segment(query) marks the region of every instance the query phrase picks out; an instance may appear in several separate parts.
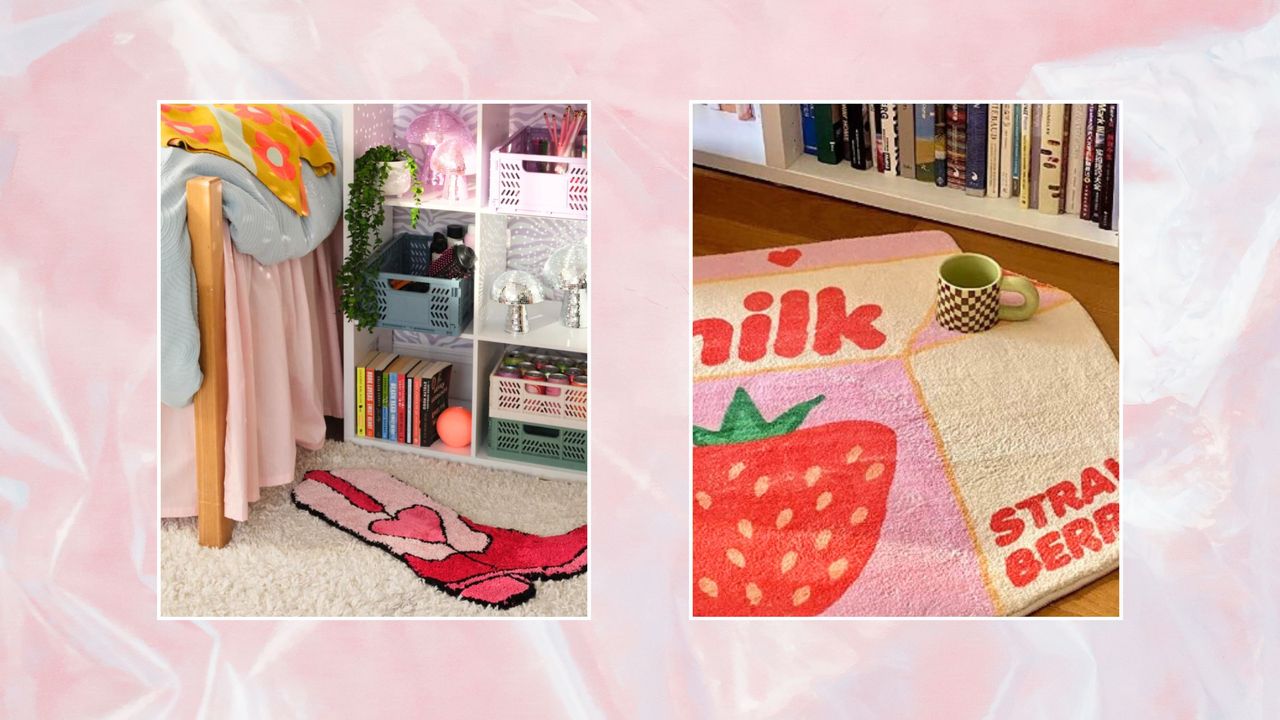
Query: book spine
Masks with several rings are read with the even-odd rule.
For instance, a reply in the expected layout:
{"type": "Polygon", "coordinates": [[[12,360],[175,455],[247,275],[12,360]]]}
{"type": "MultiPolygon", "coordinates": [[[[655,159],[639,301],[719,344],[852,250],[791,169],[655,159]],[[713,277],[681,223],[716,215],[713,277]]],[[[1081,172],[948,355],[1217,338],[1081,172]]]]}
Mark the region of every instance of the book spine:
{"type": "Polygon", "coordinates": [[[838,123],[833,113],[833,106],[829,104],[815,104],[815,116],[817,151],[817,157],[819,161],[828,164],[838,164],[837,150],[838,144],[835,134],[838,123]]]}
{"type": "Polygon", "coordinates": [[[1090,215],[1088,219],[1093,222],[1099,222],[1102,187],[1102,177],[1104,162],[1107,127],[1110,121],[1108,110],[1110,106],[1099,104],[1096,113],[1094,140],[1094,160],[1092,176],[1090,215]]]}
{"type": "Polygon", "coordinates": [[[397,440],[402,443],[407,441],[406,390],[406,379],[403,375],[399,377],[399,385],[397,391],[397,440]]]}
{"type": "Polygon", "coordinates": [[[1062,141],[1059,149],[1060,157],[1059,170],[1060,174],[1059,183],[1060,187],[1057,197],[1057,214],[1062,214],[1065,210],[1067,190],[1066,185],[1068,156],[1070,140],[1072,115],[1072,107],[1069,103],[1060,105],[1062,116],[1062,141]]]}
{"type": "Polygon", "coordinates": [[[438,373],[433,384],[427,406],[427,416],[432,432],[430,441],[435,442],[436,436],[434,429],[435,422],[448,404],[448,389],[451,373],[451,368],[445,368],[438,373]]]}
{"type": "Polygon", "coordinates": [[[365,429],[363,418],[365,410],[365,374],[366,368],[363,366],[358,366],[354,374],[355,386],[356,435],[363,438],[365,429]]]}
{"type": "Polygon", "coordinates": [[[387,438],[392,441],[398,440],[398,416],[397,412],[398,386],[399,377],[398,373],[391,373],[389,381],[389,396],[388,403],[389,421],[387,438]]]}
{"type": "Polygon", "coordinates": [[[1109,230],[1114,229],[1114,203],[1116,188],[1116,150],[1118,118],[1118,106],[1114,104],[1107,104],[1107,124],[1104,143],[1102,182],[1102,188],[1099,211],[1099,225],[1102,229],[1109,230]]]}
{"type": "Polygon", "coordinates": [[[431,411],[433,396],[437,394],[440,375],[438,373],[428,377],[424,377],[424,387],[419,401],[422,409],[423,423],[422,446],[428,446],[437,440],[434,424],[434,417],[431,411]]]}
{"type": "Polygon", "coordinates": [[[363,415],[360,420],[364,427],[364,437],[375,437],[374,430],[374,426],[373,409],[376,401],[374,392],[376,372],[371,368],[366,368],[364,380],[366,404],[363,415]]]}
{"type": "Polygon", "coordinates": [[[1031,155],[1031,127],[1032,109],[1030,104],[1022,103],[1020,110],[1020,156],[1019,160],[1020,178],[1019,205],[1024,209],[1030,207],[1030,175],[1029,162],[1031,155]]]}
{"type": "Polygon", "coordinates": [[[832,105],[833,137],[835,144],[836,164],[840,163],[847,159],[845,155],[845,147],[841,137],[841,125],[843,118],[843,105],[832,105]]]}
{"type": "Polygon", "coordinates": [[[988,106],[987,130],[986,197],[999,197],[999,176],[1001,143],[1000,126],[1001,104],[993,104],[988,106]]]}
{"type": "Polygon", "coordinates": [[[379,436],[383,439],[388,439],[389,435],[388,431],[389,427],[390,414],[388,405],[390,376],[389,373],[383,372],[381,378],[380,416],[381,418],[381,430],[379,436]]]}
{"type": "Polygon", "coordinates": [[[884,172],[884,146],[883,121],[880,104],[870,104],[873,119],[874,145],[873,150],[876,169],[879,172],[884,172]]]}
{"type": "Polygon", "coordinates": [[[1041,170],[1041,157],[1043,126],[1043,118],[1044,104],[1032,104],[1031,153],[1028,166],[1030,187],[1029,208],[1038,210],[1039,204],[1039,186],[1041,170]]]}
{"type": "Polygon", "coordinates": [[[915,155],[914,106],[910,104],[897,104],[899,162],[898,175],[909,178],[915,178],[916,159],[915,155]]]}
{"type": "Polygon", "coordinates": [[[383,399],[383,377],[385,373],[380,370],[374,372],[374,401],[371,411],[373,418],[374,433],[371,436],[375,438],[381,438],[383,425],[381,412],[383,399]]]}
{"type": "Polygon", "coordinates": [[[407,444],[413,444],[413,436],[414,432],[413,421],[413,414],[414,407],[412,391],[415,380],[413,377],[406,377],[404,381],[404,412],[405,416],[404,429],[404,437],[403,442],[407,444]]]}
{"type": "Polygon", "coordinates": [[[1043,135],[1039,159],[1040,171],[1038,196],[1039,200],[1039,212],[1047,214],[1059,214],[1062,198],[1063,141],[1065,128],[1065,105],[1056,103],[1044,105],[1043,114],[1043,135]]]}
{"type": "Polygon", "coordinates": [[[858,111],[860,122],[861,151],[862,162],[861,169],[869,170],[875,167],[876,160],[875,149],[875,126],[877,119],[874,112],[874,106],[869,104],[859,104],[858,111]]]}
{"type": "Polygon", "coordinates": [[[843,107],[840,126],[841,130],[841,141],[844,147],[844,157],[849,160],[851,166],[858,167],[859,155],[858,148],[855,147],[857,141],[855,136],[853,114],[851,111],[855,106],[846,104],[843,107]]]}
{"type": "MultiPolygon", "coordinates": [[[[1119,196],[1120,184],[1117,177],[1114,173],[1111,184],[1111,208],[1110,215],[1111,221],[1109,226],[1103,229],[1114,230],[1118,230],[1120,225],[1119,218],[1119,196]]],[[[1119,139],[1117,135],[1116,154],[1118,168],[1120,153],[1118,142],[1119,139]]]]}
{"type": "Polygon", "coordinates": [[[895,176],[898,172],[899,159],[897,113],[897,105],[890,103],[881,104],[883,133],[884,137],[884,173],[895,176]]]}
{"type": "Polygon", "coordinates": [[[1104,229],[1118,231],[1120,226],[1119,217],[1119,198],[1120,184],[1118,174],[1118,169],[1120,162],[1120,152],[1118,132],[1118,126],[1115,147],[1115,164],[1110,183],[1110,205],[1109,210],[1110,222],[1104,229]]]}
{"type": "Polygon", "coordinates": [[[420,444],[420,415],[419,404],[417,399],[420,392],[421,378],[411,378],[410,391],[408,395],[409,401],[412,408],[412,423],[408,440],[409,444],[414,445],[420,444]]]}
{"type": "Polygon", "coordinates": [[[1014,104],[1011,120],[1013,136],[1012,145],[1011,174],[1010,197],[1020,199],[1021,195],[1021,185],[1022,169],[1021,165],[1022,153],[1022,113],[1023,103],[1014,104]]]}
{"type": "Polygon", "coordinates": [[[1067,150],[1066,169],[1066,195],[1063,207],[1066,213],[1078,217],[1080,212],[1084,155],[1083,153],[1086,121],[1086,104],[1072,104],[1070,108],[1070,121],[1068,135],[1066,142],[1067,150]]]}
{"type": "Polygon", "coordinates": [[[870,113],[870,106],[866,104],[857,104],[850,107],[853,111],[853,119],[856,125],[855,129],[858,140],[859,154],[859,161],[858,169],[867,170],[874,166],[874,159],[872,153],[873,141],[873,120],[870,113]]]}
{"type": "Polygon", "coordinates": [[[1097,126],[1097,105],[1089,103],[1086,107],[1086,120],[1085,133],[1081,138],[1081,146],[1083,157],[1083,161],[1081,181],[1081,192],[1079,217],[1086,220],[1090,219],[1093,205],[1092,187],[1093,181],[1093,172],[1095,161],[1095,145],[1093,141],[1097,126]]]}
{"type": "Polygon", "coordinates": [[[434,428],[430,423],[427,409],[432,378],[423,375],[420,381],[416,397],[416,401],[419,409],[419,429],[418,444],[424,447],[429,446],[434,440],[434,428]]]}
{"type": "Polygon", "coordinates": [[[966,129],[965,193],[970,195],[982,197],[985,193],[987,178],[986,166],[987,157],[988,107],[983,104],[971,104],[967,106],[966,129]]]}
{"type": "Polygon", "coordinates": [[[949,104],[947,111],[947,184],[950,188],[964,190],[965,184],[967,159],[966,158],[966,143],[967,125],[966,106],[962,104],[949,104]]]}
{"type": "Polygon", "coordinates": [[[1002,104],[1000,116],[1000,153],[999,174],[997,196],[1001,198],[1008,198],[1012,196],[1013,141],[1014,137],[1013,128],[1013,118],[1014,104],[1002,104]]]}
{"type": "Polygon", "coordinates": [[[947,105],[937,104],[935,108],[935,125],[934,134],[935,184],[939,187],[947,187],[948,183],[947,152],[947,105]]]}
{"type": "Polygon", "coordinates": [[[817,151],[816,118],[814,104],[801,104],[802,131],[803,143],[803,149],[805,153],[816,155],[817,151]]]}
{"type": "Polygon", "coordinates": [[[916,104],[915,109],[914,129],[915,134],[916,179],[923,182],[934,182],[935,165],[934,160],[934,142],[935,108],[934,104],[916,104]]]}

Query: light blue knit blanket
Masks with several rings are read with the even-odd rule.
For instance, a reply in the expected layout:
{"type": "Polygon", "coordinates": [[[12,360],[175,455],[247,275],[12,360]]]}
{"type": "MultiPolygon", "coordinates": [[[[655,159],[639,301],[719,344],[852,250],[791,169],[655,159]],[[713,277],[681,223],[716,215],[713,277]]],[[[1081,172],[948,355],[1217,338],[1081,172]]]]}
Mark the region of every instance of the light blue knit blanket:
{"type": "Polygon", "coordinates": [[[342,212],[342,193],[341,118],[338,110],[331,106],[289,105],[315,123],[337,163],[337,171],[318,178],[306,161],[301,164],[310,213],[306,218],[298,215],[239,163],[216,155],[165,147],[161,149],[160,197],[161,344],[161,401],[177,408],[190,403],[203,380],[198,361],[200,342],[196,311],[197,297],[186,216],[185,182],[197,176],[213,176],[223,179],[222,198],[223,210],[235,248],[267,266],[311,253],[333,230],[342,212]]]}

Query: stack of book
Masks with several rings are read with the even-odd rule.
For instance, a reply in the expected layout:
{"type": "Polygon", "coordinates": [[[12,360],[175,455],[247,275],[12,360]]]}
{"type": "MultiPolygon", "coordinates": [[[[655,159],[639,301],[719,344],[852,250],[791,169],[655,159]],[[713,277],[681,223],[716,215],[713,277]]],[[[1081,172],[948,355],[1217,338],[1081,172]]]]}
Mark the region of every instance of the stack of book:
{"type": "Polygon", "coordinates": [[[1117,228],[1118,196],[1116,177],[1118,110],[1116,104],[910,104],[876,103],[868,104],[801,104],[804,150],[828,165],[846,163],[857,170],[895,175],[991,198],[1005,198],[1042,213],[1075,215],[1109,231],[1117,228]]]}
{"type": "Polygon", "coordinates": [[[449,387],[452,367],[451,363],[375,351],[366,356],[358,365],[355,372],[355,396],[357,436],[375,438],[426,447],[437,441],[436,420],[448,405],[449,387]]]}

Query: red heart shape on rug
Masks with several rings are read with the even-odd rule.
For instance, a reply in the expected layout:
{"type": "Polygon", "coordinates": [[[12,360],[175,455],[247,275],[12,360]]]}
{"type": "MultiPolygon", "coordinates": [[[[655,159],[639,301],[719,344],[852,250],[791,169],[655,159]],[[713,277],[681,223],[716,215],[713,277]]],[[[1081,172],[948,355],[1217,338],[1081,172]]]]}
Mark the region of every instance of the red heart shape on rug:
{"type": "Polygon", "coordinates": [[[394,518],[377,520],[370,524],[369,529],[375,533],[429,542],[442,542],[446,540],[440,516],[434,511],[422,505],[415,505],[400,510],[394,518]]]}
{"type": "Polygon", "coordinates": [[[789,248],[784,250],[776,250],[769,253],[767,257],[770,262],[783,267],[790,267],[795,264],[801,256],[801,251],[795,248],[789,248]]]}

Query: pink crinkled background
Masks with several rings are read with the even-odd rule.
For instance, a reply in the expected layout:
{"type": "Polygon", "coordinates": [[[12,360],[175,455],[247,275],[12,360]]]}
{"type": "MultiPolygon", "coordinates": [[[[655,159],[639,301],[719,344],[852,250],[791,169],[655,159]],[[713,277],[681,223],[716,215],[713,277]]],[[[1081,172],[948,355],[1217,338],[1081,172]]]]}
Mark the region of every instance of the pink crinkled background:
{"type": "Polygon", "coordinates": [[[13,0],[0,6],[0,626],[4,639],[0,714],[10,717],[160,716],[271,717],[368,714],[555,716],[1188,717],[1277,716],[1278,657],[1274,443],[1280,412],[1275,390],[1280,328],[1280,201],[1274,183],[1280,157],[1280,26],[1274,2],[1088,2],[1030,6],[1019,16],[1005,3],[741,3],[538,0],[505,3],[279,2],[242,3],[44,2],[13,0]],[[160,98],[238,99],[589,99],[594,102],[593,619],[567,622],[449,622],[157,621],[156,616],[155,101],[160,98]],[[1123,101],[1123,358],[1125,440],[1124,619],[1120,621],[689,622],[688,618],[688,123],[689,98],[998,98],[1045,97],[1123,101]]]}

